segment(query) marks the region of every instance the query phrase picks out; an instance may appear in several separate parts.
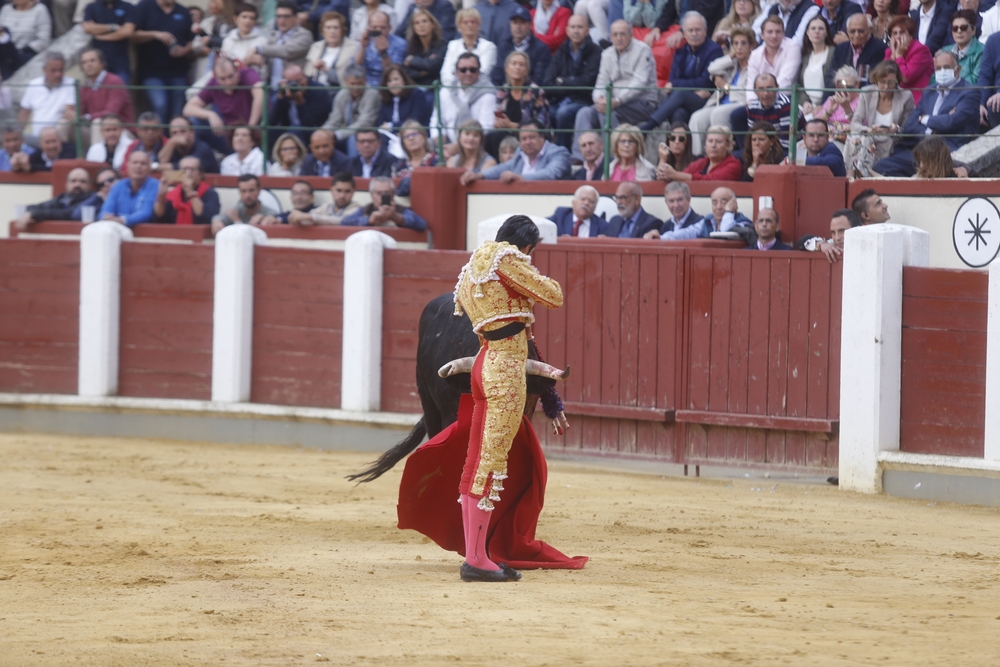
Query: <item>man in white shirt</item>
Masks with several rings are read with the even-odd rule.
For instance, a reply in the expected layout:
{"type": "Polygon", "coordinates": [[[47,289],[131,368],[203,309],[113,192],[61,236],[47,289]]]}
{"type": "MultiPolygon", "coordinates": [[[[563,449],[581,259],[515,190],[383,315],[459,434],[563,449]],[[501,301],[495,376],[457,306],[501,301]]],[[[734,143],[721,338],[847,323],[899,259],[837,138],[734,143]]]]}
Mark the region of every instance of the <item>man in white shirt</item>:
{"type": "Polygon", "coordinates": [[[56,127],[64,141],[68,140],[72,122],[75,118],[76,106],[76,98],[74,82],[72,78],[64,76],[66,62],[64,56],[57,52],[47,52],[42,76],[31,80],[22,98],[18,120],[27,130],[27,135],[37,137],[43,127],[56,127]],[[30,119],[31,125],[27,126],[30,119]]]}
{"type": "Polygon", "coordinates": [[[445,156],[450,157],[458,152],[458,126],[463,122],[470,119],[478,120],[485,130],[493,129],[495,124],[496,93],[487,75],[483,73],[479,56],[473,53],[465,53],[458,58],[455,68],[455,72],[460,88],[443,89],[440,96],[440,119],[437,106],[433,112],[430,122],[431,139],[436,140],[439,135],[443,135],[448,143],[444,147],[445,156]]]}
{"type": "MultiPolygon", "coordinates": [[[[761,27],[763,43],[752,52],[749,58],[747,68],[747,81],[756,81],[758,75],[765,73],[773,74],[780,89],[789,89],[797,79],[801,62],[801,47],[785,35],[783,24],[778,16],[767,16],[761,27]]],[[[747,89],[747,102],[756,100],[756,93],[751,89],[747,89]]]]}
{"type": "Polygon", "coordinates": [[[102,141],[91,145],[86,155],[86,160],[90,162],[106,163],[111,165],[116,170],[121,170],[130,143],[130,139],[122,140],[123,128],[121,120],[116,114],[106,114],[103,119],[100,129],[102,141]]]}
{"type": "Polygon", "coordinates": [[[481,18],[479,12],[474,8],[460,9],[455,17],[460,36],[449,42],[441,70],[441,81],[443,86],[455,86],[459,84],[455,71],[458,57],[467,52],[471,52],[479,56],[482,70],[488,73],[491,72],[496,62],[497,48],[495,44],[487,39],[479,36],[481,25],[481,18]]]}

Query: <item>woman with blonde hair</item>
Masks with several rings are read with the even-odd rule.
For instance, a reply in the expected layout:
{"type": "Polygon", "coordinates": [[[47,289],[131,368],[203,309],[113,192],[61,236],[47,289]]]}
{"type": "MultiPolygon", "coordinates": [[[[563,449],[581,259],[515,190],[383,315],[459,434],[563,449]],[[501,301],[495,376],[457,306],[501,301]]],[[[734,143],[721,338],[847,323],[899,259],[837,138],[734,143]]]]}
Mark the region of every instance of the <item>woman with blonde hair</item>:
{"type": "Polygon", "coordinates": [[[550,108],[543,89],[530,81],[531,60],[528,54],[514,50],[505,58],[504,69],[506,84],[496,90],[497,107],[496,107],[495,130],[487,135],[487,151],[493,154],[504,137],[514,134],[520,123],[529,120],[537,121],[542,128],[550,128],[550,108]]]}
{"type": "Polygon", "coordinates": [[[731,129],[722,125],[708,127],[705,138],[705,156],[694,161],[681,171],[662,161],[655,170],[657,179],[667,181],[699,181],[703,180],[722,181],[739,181],[742,174],[742,163],[731,154],[735,144],[731,129]]]}
{"type": "Polygon", "coordinates": [[[421,167],[432,167],[437,165],[437,155],[434,151],[426,129],[420,122],[411,119],[402,123],[398,133],[406,158],[401,159],[394,164],[391,171],[391,178],[402,178],[397,187],[396,194],[400,196],[409,196],[410,190],[410,177],[414,169],[421,167]]]}
{"type": "Polygon", "coordinates": [[[418,86],[429,86],[439,79],[448,44],[443,38],[442,28],[437,18],[429,10],[417,8],[413,11],[407,31],[407,39],[408,47],[402,64],[407,73],[418,86]]]}
{"type": "Polygon", "coordinates": [[[761,13],[760,0],[733,0],[728,14],[719,21],[711,38],[721,46],[728,55],[729,52],[731,33],[734,28],[752,28],[754,22],[761,13]]]}
{"type": "Polygon", "coordinates": [[[611,152],[614,157],[609,167],[609,180],[614,182],[629,181],[647,181],[654,180],[656,172],[655,166],[643,157],[642,150],[644,143],[643,135],[637,126],[629,124],[621,124],[613,131],[611,141],[611,152]]]}
{"type": "Polygon", "coordinates": [[[462,168],[477,173],[498,164],[485,150],[484,131],[482,126],[478,120],[471,119],[463,122],[458,126],[458,152],[447,160],[446,166],[450,168],[462,168]]]}
{"type": "Polygon", "coordinates": [[[862,89],[850,126],[850,135],[847,145],[847,158],[848,176],[870,177],[874,163],[889,156],[899,139],[899,131],[905,124],[915,107],[913,96],[910,91],[900,88],[902,74],[898,65],[892,61],[883,61],[870,70],[871,85],[862,89]]]}
{"type": "Polygon", "coordinates": [[[322,85],[338,87],[345,77],[347,68],[354,62],[354,58],[360,47],[359,42],[346,36],[347,20],[340,12],[331,11],[323,14],[320,21],[322,39],[312,44],[307,54],[303,71],[306,76],[312,78],[322,85]]]}
{"type": "Polygon", "coordinates": [[[304,158],[308,152],[302,141],[293,133],[287,132],[279,136],[272,149],[272,162],[268,164],[266,172],[268,176],[298,176],[304,158]]]}

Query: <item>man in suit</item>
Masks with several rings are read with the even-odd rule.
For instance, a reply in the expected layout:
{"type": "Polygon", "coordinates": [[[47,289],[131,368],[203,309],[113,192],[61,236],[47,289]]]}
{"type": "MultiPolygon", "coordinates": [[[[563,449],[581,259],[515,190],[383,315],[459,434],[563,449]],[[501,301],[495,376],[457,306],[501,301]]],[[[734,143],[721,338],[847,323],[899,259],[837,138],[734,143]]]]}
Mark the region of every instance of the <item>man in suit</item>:
{"type": "Polygon", "coordinates": [[[59,136],[58,131],[52,126],[42,127],[39,136],[39,150],[35,151],[28,157],[30,172],[51,171],[53,163],[58,160],[76,158],[75,146],[67,142],[63,142],[59,136]]]}
{"type": "Polygon", "coordinates": [[[686,240],[700,238],[708,238],[712,232],[721,231],[734,231],[740,229],[749,230],[754,222],[739,212],[737,199],[734,191],[726,187],[718,187],[711,194],[712,213],[698,221],[696,213],[684,222],[691,222],[682,228],[666,232],[657,236],[664,240],[686,240]]]}
{"type": "Polygon", "coordinates": [[[460,182],[465,185],[482,178],[489,180],[498,180],[507,184],[529,180],[568,180],[571,175],[571,161],[569,152],[564,148],[551,143],[546,140],[538,121],[529,120],[519,123],[519,148],[512,159],[478,173],[467,170],[460,178],[460,182]]]}
{"type": "Polygon", "coordinates": [[[602,180],[604,165],[604,143],[598,132],[588,131],[580,134],[577,143],[582,159],[582,167],[574,173],[573,179],[586,181],[597,180],[602,180]]]}
{"type": "Polygon", "coordinates": [[[330,177],[341,171],[350,171],[351,167],[350,161],[346,156],[335,149],[333,132],[320,128],[312,133],[309,146],[310,152],[304,159],[300,171],[300,176],[317,176],[330,177]]]}
{"type": "Polygon", "coordinates": [[[641,206],[642,190],[638,183],[626,181],[620,183],[617,189],[615,197],[619,214],[610,221],[604,233],[605,236],[621,238],[642,238],[648,231],[660,229],[662,221],[646,212],[641,206]]]}
{"type": "Polygon", "coordinates": [[[531,66],[529,76],[531,83],[541,86],[546,85],[545,74],[551,61],[551,53],[548,47],[532,33],[533,22],[529,11],[522,6],[518,6],[511,12],[509,24],[509,33],[497,46],[497,59],[491,74],[491,80],[494,86],[501,86],[505,84],[505,63],[507,56],[515,50],[525,52],[529,57],[531,66]]]}
{"type": "Polygon", "coordinates": [[[851,0],[823,0],[823,6],[820,11],[820,15],[826,20],[829,26],[829,31],[834,43],[838,45],[849,41],[846,25],[847,20],[853,15],[862,13],[861,5],[851,0]]]}
{"type": "Polygon", "coordinates": [[[358,155],[350,159],[350,171],[356,177],[370,178],[379,176],[392,177],[392,168],[397,159],[382,149],[380,134],[374,130],[366,129],[357,131],[355,137],[358,155]]]}
{"type": "Polygon", "coordinates": [[[981,120],[984,124],[988,123],[990,127],[996,127],[1000,122],[1000,32],[992,34],[986,41],[981,61],[978,85],[981,89],[980,111],[981,120]]]}
{"type": "Polygon", "coordinates": [[[936,54],[943,46],[953,43],[950,24],[952,14],[956,9],[955,2],[948,0],[920,0],[919,4],[909,12],[909,16],[917,23],[918,28],[917,39],[929,49],[932,54],[936,54]]]}
{"type": "Polygon", "coordinates": [[[570,207],[558,207],[554,213],[549,219],[557,225],[558,236],[596,237],[604,232],[608,223],[603,218],[594,214],[599,197],[599,193],[593,186],[583,185],[576,190],[570,207]]]}
{"type": "Polygon", "coordinates": [[[644,238],[651,239],[663,238],[670,240],[674,238],[673,233],[682,231],[691,227],[700,228],[704,218],[693,210],[690,205],[691,195],[689,187],[685,181],[672,181],[666,185],[664,195],[667,206],[671,213],[671,217],[667,220],[657,229],[652,229],[644,234],[644,238]]]}
{"type": "Polygon", "coordinates": [[[874,170],[883,176],[898,177],[911,177],[917,172],[912,156],[912,149],[923,135],[939,134],[953,151],[965,144],[978,135],[980,115],[979,111],[980,93],[966,82],[960,78],[960,65],[957,55],[952,52],[941,51],[934,58],[936,85],[925,90],[919,104],[907,120],[902,131],[903,137],[891,155],[875,163],[874,170]]]}
{"type": "Polygon", "coordinates": [[[833,78],[836,71],[845,65],[853,67],[858,71],[864,84],[869,82],[868,73],[871,68],[884,60],[885,52],[885,43],[872,37],[869,19],[865,13],[853,14],[847,18],[846,25],[849,40],[836,46],[826,78],[826,88],[835,88],[833,78]]]}
{"type": "Polygon", "coordinates": [[[776,250],[794,250],[793,247],[777,239],[777,233],[780,229],[779,218],[777,212],[769,208],[764,208],[759,211],[754,226],[757,236],[756,242],[749,245],[747,249],[753,249],[765,251],[776,250]]]}

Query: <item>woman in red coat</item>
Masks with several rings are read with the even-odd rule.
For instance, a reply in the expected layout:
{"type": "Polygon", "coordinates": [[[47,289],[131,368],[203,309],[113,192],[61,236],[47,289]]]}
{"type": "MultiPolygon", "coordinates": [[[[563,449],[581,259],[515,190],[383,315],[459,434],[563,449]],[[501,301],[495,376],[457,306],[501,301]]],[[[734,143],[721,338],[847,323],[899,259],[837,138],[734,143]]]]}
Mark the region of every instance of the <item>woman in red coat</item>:
{"type": "Polygon", "coordinates": [[[899,87],[911,91],[915,104],[919,104],[923,91],[929,84],[934,71],[933,56],[928,48],[916,39],[917,26],[915,21],[908,16],[898,16],[889,23],[888,31],[890,38],[889,46],[885,52],[885,60],[895,61],[902,72],[903,78],[899,87]]]}
{"type": "Polygon", "coordinates": [[[533,22],[533,31],[536,37],[550,48],[550,52],[554,54],[567,38],[566,28],[572,13],[570,9],[562,6],[555,0],[539,0],[537,7],[530,12],[533,22]]]}
{"type": "Polygon", "coordinates": [[[657,169],[657,179],[667,181],[739,181],[742,176],[742,164],[732,154],[734,142],[731,130],[723,126],[712,126],[707,130],[705,140],[705,156],[689,164],[683,171],[679,171],[667,163],[661,162],[657,169]]]}

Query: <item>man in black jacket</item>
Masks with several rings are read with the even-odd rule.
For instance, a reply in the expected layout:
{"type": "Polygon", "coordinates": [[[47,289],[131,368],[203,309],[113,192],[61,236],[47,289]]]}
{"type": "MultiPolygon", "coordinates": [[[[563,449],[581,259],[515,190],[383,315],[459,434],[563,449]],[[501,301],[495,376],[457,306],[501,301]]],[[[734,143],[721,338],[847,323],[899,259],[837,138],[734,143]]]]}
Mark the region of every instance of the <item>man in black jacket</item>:
{"type": "Polygon", "coordinates": [[[494,86],[502,86],[505,82],[505,59],[516,49],[525,52],[529,57],[531,66],[529,76],[530,82],[543,87],[547,82],[544,77],[551,59],[551,53],[548,46],[535,37],[532,31],[532,19],[528,10],[520,6],[512,11],[510,21],[510,34],[496,46],[498,51],[496,63],[491,74],[491,80],[494,86]]]}
{"type": "Polygon", "coordinates": [[[602,51],[590,38],[587,18],[576,14],[569,19],[566,31],[568,37],[554,54],[544,78],[555,87],[579,87],[585,90],[551,90],[548,95],[553,111],[553,125],[558,130],[568,130],[556,133],[556,144],[571,149],[576,112],[580,109],[593,103],[592,92],[599,71],[602,51]]]}
{"type": "Polygon", "coordinates": [[[849,41],[836,45],[826,79],[826,88],[831,89],[835,87],[833,79],[835,73],[845,65],[855,68],[861,76],[862,81],[865,85],[869,83],[868,75],[871,69],[885,58],[885,43],[872,37],[867,15],[863,13],[850,15],[845,23],[849,41]]]}
{"type": "Polygon", "coordinates": [[[279,133],[291,132],[297,135],[304,143],[308,142],[313,128],[324,126],[330,114],[332,106],[331,89],[305,76],[301,67],[294,64],[285,66],[283,78],[279,84],[277,97],[273,107],[269,121],[273,133],[272,143],[279,133]]]}
{"type": "Polygon", "coordinates": [[[360,130],[354,135],[358,152],[357,156],[351,158],[349,171],[356,177],[370,178],[377,177],[391,177],[393,166],[398,160],[382,148],[380,134],[374,130],[360,130]]]}
{"type": "Polygon", "coordinates": [[[91,180],[88,171],[82,168],[75,168],[69,172],[64,193],[47,201],[37,204],[28,206],[25,213],[15,221],[15,229],[24,231],[31,223],[49,220],[72,220],[72,210],[91,195],[91,180]]]}
{"type": "Polygon", "coordinates": [[[55,128],[50,126],[43,128],[39,134],[39,142],[40,150],[37,150],[29,156],[29,167],[31,172],[46,171],[51,171],[54,162],[63,159],[72,159],[76,157],[75,145],[62,141],[55,128]]]}

